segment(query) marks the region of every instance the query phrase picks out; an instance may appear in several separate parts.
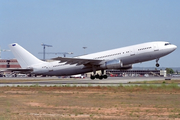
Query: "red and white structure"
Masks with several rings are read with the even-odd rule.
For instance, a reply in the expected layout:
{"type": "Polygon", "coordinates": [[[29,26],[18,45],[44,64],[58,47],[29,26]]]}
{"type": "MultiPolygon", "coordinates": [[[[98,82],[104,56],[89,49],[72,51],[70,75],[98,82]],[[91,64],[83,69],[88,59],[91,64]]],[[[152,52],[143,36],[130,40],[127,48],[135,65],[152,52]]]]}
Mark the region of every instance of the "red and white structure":
{"type": "Polygon", "coordinates": [[[9,59],[11,60],[5,59],[0,59],[0,70],[6,69],[9,68],[21,68],[21,67],[16,59],[9,59]]]}

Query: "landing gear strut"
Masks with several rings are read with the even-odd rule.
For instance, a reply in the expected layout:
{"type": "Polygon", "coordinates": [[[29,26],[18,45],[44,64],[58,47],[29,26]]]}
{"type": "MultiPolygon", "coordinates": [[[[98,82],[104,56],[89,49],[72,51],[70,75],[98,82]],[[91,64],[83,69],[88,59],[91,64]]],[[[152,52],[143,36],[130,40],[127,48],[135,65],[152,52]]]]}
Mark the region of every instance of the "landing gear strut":
{"type": "Polygon", "coordinates": [[[107,79],[108,76],[106,75],[104,75],[104,70],[101,70],[101,75],[97,74],[96,75],[96,71],[92,71],[94,72],[93,76],[92,73],[90,77],[93,81],[96,77],[96,79],[101,79],[99,80],[106,79],[107,79]]]}
{"type": "Polygon", "coordinates": [[[159,59],[156,59],[156,67],[159,67],[161,65],[158,63],[159,59]]]}

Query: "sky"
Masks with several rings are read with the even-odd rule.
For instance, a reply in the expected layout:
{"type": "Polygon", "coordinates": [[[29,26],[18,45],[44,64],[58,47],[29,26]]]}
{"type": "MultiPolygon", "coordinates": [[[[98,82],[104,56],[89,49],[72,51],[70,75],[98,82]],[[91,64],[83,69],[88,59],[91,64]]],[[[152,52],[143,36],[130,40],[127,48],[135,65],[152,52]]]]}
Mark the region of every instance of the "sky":
{"type": "MultiPolygon", "coordinates": [[[[18,43],[38,58],[43,59],[43,54],[38,54],[43,51],[42,43],[54,46],[52,47],[46,47],[46,52],[73,52],[73,55],[66,55],[70,57],[102,51],[146,42],[157,41],[167,41],[178,46],[179,46],[174,52],[160,59],[159,62],[161,67],[180,67],[180,18],[180,0],[0,0],[0,45],[1,49],[9,49],[8,45],[12,43],[18,43]],[[85,49],[82,47],[88,47],[85,49]]],[[[135,64],[135,67],[155,67],[155,59],[153,61],[135,64]]],[[[1,59],[9,59],[14,58],[13,54],[10,52],[1,52],[1,59]]],[[[63,55],[59,54],[59,55],[52,54],[50,55],[46,55],[46,59],[63,55]]]]}

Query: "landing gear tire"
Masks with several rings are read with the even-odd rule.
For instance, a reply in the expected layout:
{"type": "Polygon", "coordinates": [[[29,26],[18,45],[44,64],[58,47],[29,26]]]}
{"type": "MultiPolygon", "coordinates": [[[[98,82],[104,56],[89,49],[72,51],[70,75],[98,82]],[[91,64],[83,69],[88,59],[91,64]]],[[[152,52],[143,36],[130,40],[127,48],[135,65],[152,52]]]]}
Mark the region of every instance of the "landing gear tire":
{"type": "Polygon", "coordinates": [[[96,74],[98,75],[91,75],[90,77],[92,80],[97,79],[101,79],[99,80],[106,79],[109,77],[106,75],[102,75],[96,74]]]}
{"type": "Polygon", "coordinates": [[[156,66],[157,67],[161,66],[157,63],[156,66]]]}
{"type": "Polygon", "coordinates": [[[100,77],[98,73],[96,76],[95,74],[95,78],[99,78],[100,77]]]}
{"type": "Polygon", "coordinates": [[[109,77],[106,75],[104,75],[103,78],[106,79],[109,77]]]}
{"type": "Polygon", "coordinates": [[[99,79],[102,80],[103,79],[103,75],[99,76],[99,79]]]}
{"type": "Polygon", "coordinates": [[[91,75],[90,77],[93,81],[95,78],[95,76],[91,75]]]}

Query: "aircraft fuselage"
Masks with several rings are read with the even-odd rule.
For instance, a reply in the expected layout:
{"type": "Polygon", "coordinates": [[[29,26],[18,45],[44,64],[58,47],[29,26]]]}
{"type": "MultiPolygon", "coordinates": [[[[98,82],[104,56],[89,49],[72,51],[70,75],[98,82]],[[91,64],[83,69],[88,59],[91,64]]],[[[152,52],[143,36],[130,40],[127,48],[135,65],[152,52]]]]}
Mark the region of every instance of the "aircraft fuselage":
{"type": "Polygon", "coordinates": [[[40,64],[28,66],[28,67],[32,67],[34,69],[33,74],[52,75],[59,76],[80,74],[81,73],[92,72],[94,68],[97,70],[113,69],[117,67],[117,69],[120,69],[127,66],[132,66],[132,64],[139,63],[156,59],[158,59],[174,51],[177,47],[167,42],[148,42],[150,43],[145,43],[126,47],[110,50],[91,54],[75,57],[76,58],[87,59],[102,60],[101,64],[95,65],[83,65],[71,64],[61,63],[58,61],[40,63],[40,64]],[[115,63],[113,67],[113,62],[115,63]],[[119,67],[116,66],[119,65],[119,67]]]}

